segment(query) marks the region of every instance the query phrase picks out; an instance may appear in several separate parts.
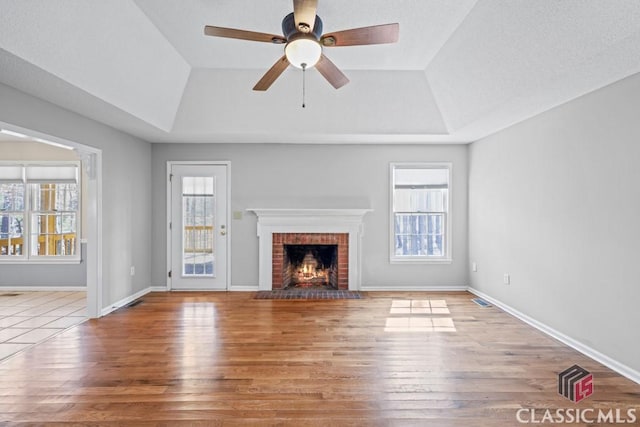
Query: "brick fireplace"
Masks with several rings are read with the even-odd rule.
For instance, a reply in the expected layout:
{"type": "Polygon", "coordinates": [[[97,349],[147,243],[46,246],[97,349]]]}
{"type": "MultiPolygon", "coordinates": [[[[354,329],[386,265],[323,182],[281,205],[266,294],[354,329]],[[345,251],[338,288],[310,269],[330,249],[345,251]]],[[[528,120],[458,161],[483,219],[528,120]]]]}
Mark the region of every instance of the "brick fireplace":
{"type": "Polygon", "coordinates": [[[328,248],[335,245],[336,249],[335,266],[325,265],[329,272],[326,281],[329,287],[341,290],[348,290],[349,266],[349,233],[272,233],[272,289],[283,289],[293,285],[291,277],[294,273],[293,268],[286,254],[288,246],[301,247],[303,253],[307,250],[312,251],[314,247],[328,248]]]}
{"type": "Polygon", "coordinates": [[[342,290],[359,290],[361,282],[361,240],[363,233],[363,217],[371,209],[336,208],[304,209],[280,208],[256,208],[248,210],[258,215],[257,228],[259,256],[259,290],[283,289],[289,279],[285,279],[286,262],[284,258],[286,245],[309,245],[308,252],[316,252],[314,245],[328,246],[337,245],[335,272],[326,273],[330,276],[336,274],[335,288],[342,290]]]}

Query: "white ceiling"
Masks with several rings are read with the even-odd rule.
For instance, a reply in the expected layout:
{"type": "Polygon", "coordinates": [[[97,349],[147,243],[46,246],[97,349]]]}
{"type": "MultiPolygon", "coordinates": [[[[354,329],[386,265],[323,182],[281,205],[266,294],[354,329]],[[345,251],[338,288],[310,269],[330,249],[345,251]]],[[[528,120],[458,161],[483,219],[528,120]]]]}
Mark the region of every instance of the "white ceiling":
{"type": "Polygon", "coordinates": [[[384,0],[319,0],[318,13],[324,23],[324,32],[395,22],[400,24],[400,42],[390,45],[325,48],[324,52],[349,78],[352,82],[336,91],[314,69],[307,73],[307,108],[302,109],[302,71],[290,67],[267,92],[255,92],[250,89],[282,54],[283,46],[203,36],[205,24],[279,34],[282,18],[292,10],[291,0],[109,0],[0,0],[0,82],[153,142],[333,142],[337,143],[470,142],[640,71],[640,0],[400,0],[392,2],[384,0]]]}

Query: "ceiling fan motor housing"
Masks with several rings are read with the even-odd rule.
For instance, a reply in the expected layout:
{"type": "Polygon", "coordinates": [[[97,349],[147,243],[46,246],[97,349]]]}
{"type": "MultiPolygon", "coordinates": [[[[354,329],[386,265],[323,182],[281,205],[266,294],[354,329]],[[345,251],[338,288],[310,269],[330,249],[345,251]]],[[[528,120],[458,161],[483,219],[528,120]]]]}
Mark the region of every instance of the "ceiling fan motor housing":
{"type": "MultiPolygon", "coordinates": [[[[288,41],[291,36],[301,32],[296,26],[293,12],[284,17],[282,24],[282,30],[283,34],[288,41]]],[[[323,26],[322,21],[319,16],[316,15],[313,30],[309,34],[313,35],[318,41],[322,33],[323,26]]]]}

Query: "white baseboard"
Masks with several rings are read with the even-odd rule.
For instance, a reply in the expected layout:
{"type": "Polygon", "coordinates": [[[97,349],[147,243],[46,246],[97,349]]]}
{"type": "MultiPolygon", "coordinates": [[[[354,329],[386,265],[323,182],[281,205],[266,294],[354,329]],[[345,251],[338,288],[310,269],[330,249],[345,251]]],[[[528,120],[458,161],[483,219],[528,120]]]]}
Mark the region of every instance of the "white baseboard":
{"type": "Polygon", "coordinates": [[[105,316],[114,311],[128,304],[145,295],[150,292],[151,292],[152,288],[148,287],[134,294],[112,304],[108,307],[103,308],[101,312],[101,316],[105,316]]]}
{"type": "Polygon", "coordinates": [[[165,286],[152,286],[150,287],[149,288],[150,292],[167,292],[168,290],[169,289],[165,286]]]}
{"type": "Polygon", "coordinates": [[[360,291],[386,291],[384,292],[393,291],[405,292],[408,291],[442,292],[457,291],[467,291],[469,287],[465,285],[443,286],[398,285],[376,286],[370,286],[364,285],[360,287],[360,291]]]}
{"type": "Polygon", "coordinates": [[[233,292],[237,291],[240,292],[255,292],[259,291],[259,287],[257,285],[253,286],[247,285],[232,285],[229,290],[229,291],[233,292]]]}
{"type": "Polygon", "coordinates": [[[79,291],[84,292],[87,290],[86,286],[0,286],[0,292],[4,292],[8,291],[15,292],[40,291],[66,291],[64,292],[73,291],[79,291]]]}
{"type": "Polygon", "coordinates": [[[471,287],[468,287],[468,291],[484,299],[497,307],[519,319],[533,327],[565,344],[583,354],[615,371],[640,385],[640,373],[632,368],[623,364],[600,352],[540,322],[500,301],[493,298],[486,294],[471,287]]]}

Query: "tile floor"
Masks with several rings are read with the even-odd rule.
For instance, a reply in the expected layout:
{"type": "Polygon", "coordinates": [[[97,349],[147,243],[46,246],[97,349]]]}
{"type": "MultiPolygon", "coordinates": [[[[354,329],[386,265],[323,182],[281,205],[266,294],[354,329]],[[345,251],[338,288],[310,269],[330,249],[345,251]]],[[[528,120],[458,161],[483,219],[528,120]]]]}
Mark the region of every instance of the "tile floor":
{"type": "Polygon", "coordinates": [[[24,349],[29,347],[84,321],[87,319],[86,302],[86,292],[54,291],[42,292],[4,291],[0,290],[0,361],[24,349]]]}

